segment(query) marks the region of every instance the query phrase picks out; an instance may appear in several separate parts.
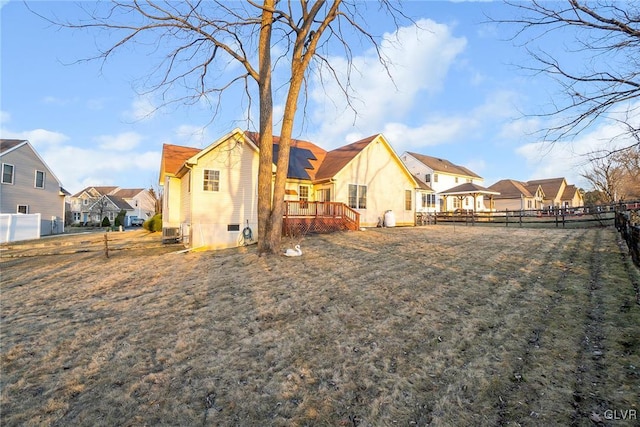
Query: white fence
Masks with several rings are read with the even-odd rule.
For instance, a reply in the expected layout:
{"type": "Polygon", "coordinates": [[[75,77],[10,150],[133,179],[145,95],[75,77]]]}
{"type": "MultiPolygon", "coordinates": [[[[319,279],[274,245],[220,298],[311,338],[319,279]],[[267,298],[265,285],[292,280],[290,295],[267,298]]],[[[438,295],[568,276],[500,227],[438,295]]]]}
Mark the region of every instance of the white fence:
{"type": "Polygon", "coordinates": [[[0,214],[0,243],[12,242],[16,241],[34,239],[40,238],[41,226],[41,214],[37,213],[38,214],[0,214]]]}

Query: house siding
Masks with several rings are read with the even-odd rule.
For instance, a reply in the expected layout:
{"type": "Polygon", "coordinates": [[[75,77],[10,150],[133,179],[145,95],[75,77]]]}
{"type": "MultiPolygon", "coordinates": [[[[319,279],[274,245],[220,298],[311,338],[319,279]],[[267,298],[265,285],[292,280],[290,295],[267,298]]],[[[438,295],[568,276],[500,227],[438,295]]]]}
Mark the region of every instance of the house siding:
{"type": "MultiPolygon", "coordinates": [[[[471,182],[480,185],[484,185],[484,179],[478,177],[453,174],[432,169],[408,153],[403,153],[401,158],[409,171],[420,179],[426,182],[436,193],[436,211],[452,211],[457,208],[454,204],[457,198],[453,196],[446,197],[446,199],[439,194],[459,185],[467,182],[471,182]],[[429,174],[429,181],[425,178],[429,174]],[[435,176],[437,174],[437,182],[435,176]]],[[[474,199],[471,195],[462,200],[462,209],[473,209],[477,211],[481,211],[486,210],[484,196],[481,195],[476,198],[476,207],[473,206],[474,199]]]]}
{"type": "Polygon", "coordinates": [[[14,166],[14,177],[13,184],[0,184],[0,213],[16,214],[18,205],[27,205],[29,214],[41,213],[40,236],[60,233],[64,232],[64,214],[65,210],[64,197],[60,192],[60,184],[50,170],[40,159],[28,143],[4,154],[0,157],[0,163],[6,163],[14,166]],[[36,170],[45,172],[44,188],[35,188],[35,174],[36,170]]]}
{"type": "Polygon", "coordinates": [[[257,235],[257,195],[258,153],[247,144],[239,142],[234,138],[230,138],[202,156],[192,170],[191,205],[187,206],[186,199],[183,203],[183,209],[192,213],[190,218],[184,217],[183,221],[189,224],[191,232],[190,247],[204,247],[215,249],[238,246],[241,242],[242,231],[247,224],[251,227],[255,235],[257,235]],[[204,171],[207,169],[219,171],[219,191],[204,191],[203,187],[204,171]],[[238,229],[230,232],[228,226],[233,226],[238,229]]]}
{"type": "Polygon", "coordinates": [[[405,191],[410,190],[415,200],[415,183],[404,170],[404,166],[395,160],[397,158],[385,143],[378,139],[371,143],[343,169],[335,175],[335,200],[348,204],[349,196],[349,184],[367,185],[367,204],[366,209],[356,209],[360,214],[360,225],[364,227],[375,227],[388,209],[393,211],[397,226],[410,225],[415,225],[414,199],[410,210],[405,210],[405,191]]]}
{"type": "Polygon", "coordinates": [[[163,212],[162,216],[163,220],[163,228],[176,228],[180,227],[182,213],[180,208],[181,198],[181,180],[173,176],[166,175],[165,178],[163,196],[163,212]]]}

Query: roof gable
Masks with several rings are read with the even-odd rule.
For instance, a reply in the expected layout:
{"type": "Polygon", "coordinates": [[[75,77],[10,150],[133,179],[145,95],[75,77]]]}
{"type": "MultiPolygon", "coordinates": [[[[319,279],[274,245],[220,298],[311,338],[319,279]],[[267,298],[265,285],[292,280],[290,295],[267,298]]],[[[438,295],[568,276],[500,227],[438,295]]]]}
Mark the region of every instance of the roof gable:
{"type": "Polygon", "coordinates": [[[542,188],[545,195],[552,199],[554,199],[559,196],[562,196],[559,193],[561,189],[563,184],[566,186],[566,182],[563,176],[559,178],[555,178],[536,180],[531,180],[526,183],[529,185],[540,185],[542,188]]]}
{"type": "Polygon", "coordinates": [[[165,175],[175,175],[188,159],[203,150],[197,148],[168,144],[164,143],[163,146],[160,170],[160,183],[163,184],[165,175]]]}
{"type": "Polygon", "coordinates": [[[481,177],[465,167],[454,164],[448,160],[434,157],[411,152],[406,152],[422,163],[427,166],[435,172],[445,173],[449,174],[482,179],[481,177]]]}
{"type": "Polygon", "coordinates": [[[0,156],[7,154],[15,150],[17,150],[23,147],[31,151],[33,155],[44,167],[50,175],[58,184],[60,192],[67,196],[68,192],[62,188],[62,184],[55,174],[52,170],[38,153],[28,140],[8,139],[0,139],[0,156]]]}
{"type": "Polygon", "coordinates": [[[72,196],[76,198],[81,196],[84,192],[90,197],[97,197],[111,194],[117,192],[120,188],[116,186],[90,186],[86,187],[72,196]]]}
{"type": "Polygon", "coordinates": [[[0,155],[2,155],[11,151],[28,142],[26,140],[12,139],[0,139],[0,155]]]}
{"type": "Polygon", "coordinates": [[[566,186],[562,195],[561,199],[564,200],[573,200],[577,193],[580,197],[581,195],[576,186],[572,184],[569,185],[566,185],[566,186]]]}
{"type": "Polygon", "coordinates": [[[338,148],[327,153],[316,175],[316,179],[320,180],[332,178],[373,141],[379,135],[374,135],[353,143],[338,148]]]}
{"type": "Polygon", "coordinates": [[[506,199],[511,198],[534,197],[530,190],[526,187],[525,183],[518,181],[509,179],[505,179],[497,182],[487,188],[500,193],[500,198],[506,199]]]}

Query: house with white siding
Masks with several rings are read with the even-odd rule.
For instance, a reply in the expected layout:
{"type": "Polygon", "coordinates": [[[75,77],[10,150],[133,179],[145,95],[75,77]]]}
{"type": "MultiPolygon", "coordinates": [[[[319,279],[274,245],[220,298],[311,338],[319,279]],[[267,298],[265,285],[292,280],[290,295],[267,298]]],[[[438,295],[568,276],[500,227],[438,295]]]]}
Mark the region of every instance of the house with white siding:
{"type": "Polygon", "coordinates": [[[67,201],[69,205],[72,224],[80,225],[89,224],[100,224],[105,216],[112,224],[121,211],[125,211],[125,219],[124,226],[130,226],[132,218],[138,218],[144,221],[152,217],[155,213],[155,199],[148,189],[137,188],[129,189],[116,186],[89,186],[68,197],[67,201]]]}
{"type": "MultiPolygon", "coordinates": [[[[315,231],[375,227],[391,212],[395,225],[415,225],[415,194],[420,185],[399,158],[383,135],[378,134],[327,152],[310,141],[292,140],[285,192],[285,228],[293,225],[315,231]]],[[[246,243],[242,232],[246,226],[257,236],[257,187],[259,151],[257,134],[236,129],[203,149],[164,144],[160,170],[160,184],[163,188],[163,234],[167,239],[175,235],[189,247],[204,247],[212,249],[237,246],[246,243]]],[[[274,159],[278,159],[279,137],[274,137],[274,159]]]]}
{"type": "Polygon", "coordinates": [[[485,211],[484,195],[482,193],[484,179],[467,168],[453,163],[448,160],[411,152],[404,152],[401,157],[408,170],[431,189],[434,193],[424,195],[422,205],[417,206],[418,211],[425,212],[449,212],[459,209],[467,211],[485,211]],[[475,195],[471,189],[468,195],[447,196],[446,192],[467,183],[474,184],[474,188],[481,192],[475,195]]]}

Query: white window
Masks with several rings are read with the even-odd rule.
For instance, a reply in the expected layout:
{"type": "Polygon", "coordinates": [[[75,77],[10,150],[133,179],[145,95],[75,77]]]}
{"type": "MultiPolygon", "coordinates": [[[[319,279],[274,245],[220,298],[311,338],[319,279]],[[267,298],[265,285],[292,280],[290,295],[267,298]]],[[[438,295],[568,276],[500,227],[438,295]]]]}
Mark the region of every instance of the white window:
{"type": "Polygon", "coordinates": [[[35,173],[35,188],[45,189],[45,172],[43,171],[36,170],[35,173]]]}
{"type": "Polygon", "coordinates": [[[434,182],[437,183],[438,181],[438,174],[434,174],[433,179],[434,177],[434,182]]]}
{"type": "Polygon", "coordinates": [[[10,164],[3,163],[2,166],[2,175],[1,182],[4,184],[13,184],[14,182],[14,166],[10,164]]]}
{"type": "Polygon", "coordinates": [[[215,192],[219,191],[220,181],[220,172],[217,170],[212,170],[206,169],[204,171],[203,190],[206,191],[215,191],[215,192]]]}
{"type": "Polygon", "coordinates": [[[423,194],[423,206],[428,208],[431,207],[435,207],[436,203],[436,195],[434,194],[423,194]]]}
{"type": "Polygon", "coordinates": [[[301,185],[300,184],[298,194],[299,192],[299,200],[302,202],[308,202],[309,200],[309,187],[305,185],[301,185]]]}
{"type": "Polygon", "coordinates": [[[366,209],[366,200],[367,186],[361,185],[349,184],[349,207],[356,209],[366,209]]]}
{"type": "Polygon", "coordinates": [[[28,214],[29,212],[28,205],[18,205],[17,208],[17,213],[24,214],[28,214]]]}

